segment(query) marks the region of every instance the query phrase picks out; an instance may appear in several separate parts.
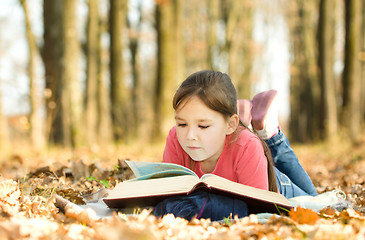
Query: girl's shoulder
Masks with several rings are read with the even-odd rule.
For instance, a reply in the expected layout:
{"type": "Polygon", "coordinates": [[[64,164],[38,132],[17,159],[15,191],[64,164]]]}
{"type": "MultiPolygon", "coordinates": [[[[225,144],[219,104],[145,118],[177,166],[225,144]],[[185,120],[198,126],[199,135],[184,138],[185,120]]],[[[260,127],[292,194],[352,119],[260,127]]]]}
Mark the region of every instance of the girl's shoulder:
{"type": "Polygon", "coordinates": [[[176,133],[176,126],[174,126],[169,130],[168,137],[169,138],[177,138],[176,133]]]}
{"type": "Polygon", "coordinates": [[[256,135],[248,129],[246,128],[242,128],[239,132],[239,133],[235,142],[235,145],[243,146],[247,146],[249,144],[259,144],[261,147],[261,142],[257,135],[256,135]]]}
{"type": "Polygon", "coordinates": [[[178,145],[178,141],[176,133],[176,126],[175,126],[171,128],[167,136],[166,141],[166,147],[167,145],[169,146],[173,146],[171,145],[175,146],[178,145]]]}

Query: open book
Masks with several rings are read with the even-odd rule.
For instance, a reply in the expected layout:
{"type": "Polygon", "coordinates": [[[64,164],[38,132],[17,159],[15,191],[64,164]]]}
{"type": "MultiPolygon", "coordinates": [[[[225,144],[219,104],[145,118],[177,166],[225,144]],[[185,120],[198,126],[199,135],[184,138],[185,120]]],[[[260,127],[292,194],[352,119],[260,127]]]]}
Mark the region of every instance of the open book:
{"type": "Polygon", "coordinates": [[[252,187],[231,181],[213,174],[206,174],[200,178],[191,170],[185,167],[176,164],[166,163],[138,162],[126,161],[129,166],[135,174],[136,178],[125,182],[119,183],[104,200],[108,207],[113,208],[125,208],[149,206],[153,206],[164,199],[172,196],[183,195],[187,195],[197,191],[208,191],[213,193],[220,194],[243,200],[249,207],[251,213],[258,213],[263,212],[278,213],[280,208],[288,209],[292,208],[288,200],[281,194],[252,187]]]}

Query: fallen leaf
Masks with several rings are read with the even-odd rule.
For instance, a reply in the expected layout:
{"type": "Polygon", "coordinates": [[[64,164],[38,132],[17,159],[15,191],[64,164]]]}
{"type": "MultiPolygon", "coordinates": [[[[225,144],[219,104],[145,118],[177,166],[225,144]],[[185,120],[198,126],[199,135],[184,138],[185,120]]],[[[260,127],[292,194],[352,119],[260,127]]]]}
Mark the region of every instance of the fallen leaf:
{"type": "Polygon", "coordinates": [[[16,182],[12,180],[0,180],[0,213],[6,213],[3,215],[8,216],[6,215],[11,216],[17,213],[19,208],[19,201],[21,194],[17,182],[16,182]]]}
{"type": "Polygon", "coordinates": [[[289,217],[296,222],[300,224],[311,224],[311,225],[315,224],[320,217],[319,216],[317,213],[310,209],[300,208],[302,207],[298,207],[295,209],[291,209],[291,211],[289,213],[289,217]]]}

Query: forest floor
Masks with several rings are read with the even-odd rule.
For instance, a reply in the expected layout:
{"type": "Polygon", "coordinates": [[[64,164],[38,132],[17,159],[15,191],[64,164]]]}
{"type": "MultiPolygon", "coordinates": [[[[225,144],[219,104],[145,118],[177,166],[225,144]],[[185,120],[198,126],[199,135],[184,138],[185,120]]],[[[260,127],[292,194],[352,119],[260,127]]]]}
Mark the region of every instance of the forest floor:
{"type": "Polygon", "coordinates": [[[77,204],[83,204],[88,195],[106,187],[111,188],[119,182],[132,177],[131,171],[125,166],[124,159],[136,161],[160,161],[163,149],[160,145],[140,150],[138,146],[109,150],[107,148],[74,152],[62,150],[53,150],[46,153],[31,153],[26,151],[18,152],[2,158],[0,162],[0,239],[147,239],[313,239],[365,239],[365,138],[356,145],[340,142],[328,144],[298,145],[292,146],[311,177],[319,193],[339,189],[345,192],[353,207],[340,211],[324,209],[318,213],[311,210],[299,208],[290,212],[288,216],[271,217],[266,223],[260,223],[256,215],[233,221],[213,222],[205,219],[188,221],[168,215],[162,218],[156,218],[146,211],[130,216],[119,213],[110,218],[97,219],[93,211],[68,208],[64,214],[55,205],[55,194],[77,204]]]}

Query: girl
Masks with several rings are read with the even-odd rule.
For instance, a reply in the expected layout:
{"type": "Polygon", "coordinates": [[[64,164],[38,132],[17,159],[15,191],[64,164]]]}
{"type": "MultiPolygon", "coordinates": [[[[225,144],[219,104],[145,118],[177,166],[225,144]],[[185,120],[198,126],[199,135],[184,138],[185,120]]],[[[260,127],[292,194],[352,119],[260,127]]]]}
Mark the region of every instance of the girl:
{"type": "MultiPolygon", "coordinates": [[[[176,126],[171,129],[167,138],[163,158],[163,162],[179,164],[191,169],[200,177],[206,173],[211,173],[245,185],[272,191],[278,191],[288,198],[304,195],[318,195],[309,177],[300,164],[287,139],[278,126],[276,106],[276,91],[272,90],[256,95],[252,101],[244,100],[237,101],[236,91],[228,75],[213,71],[200,71],[189,76],[180,86],[174,96],[173,103],[175,114],[176,126]],[[255,135],[248,127],[250,121],[255,131],[265,142],[255,135]],[[240,106],[240,112],[238,116],[237,102],[240,106]],[[242,122],[239,116],[245,120],[246,124],[242,122]]],[[[173,211],[177,204],[180,212],[184,201],[180,198],[168,199],[156,207],[158,215],[170,212],[177,213],[173,211]]],[[[213,196],[211,202],[224,201],[213,196]]],[[[205,199],[204,206],[208,203],[205,199]]],[[[202,197],[197,195],[198,200],[202,197]]]]}

